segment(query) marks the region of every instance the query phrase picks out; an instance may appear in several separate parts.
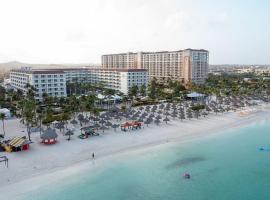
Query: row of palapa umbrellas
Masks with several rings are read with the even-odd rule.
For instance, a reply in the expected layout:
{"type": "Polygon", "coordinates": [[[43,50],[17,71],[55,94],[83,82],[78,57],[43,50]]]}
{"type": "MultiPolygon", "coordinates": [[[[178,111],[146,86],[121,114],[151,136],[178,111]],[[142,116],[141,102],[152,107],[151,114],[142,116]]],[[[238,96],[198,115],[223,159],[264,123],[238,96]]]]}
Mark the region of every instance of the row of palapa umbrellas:
{"type": "MultiPolygon", "coordinates": [[[[150,105],[129,109],[123,112],[119,109],[115,107],[113,111],[108,111],[96,116],[92,115],[88,116],[83,114],[78,114],[77,117],[70,121],[70,124],[76,125],[80,124],[80,126],[87,125],[91,124],[91,127],[102,130],[104,132],[105,129],[113,128],[115,130],[120,127],[120,124],[122,120],[128,121],[129,120],[142,122],[148,126],[149,124],[154,123],[158,125],[163,122],[167,123],[172,120],[180,119],[181,121],[185,119],[198,118],[202,115],[205,117],[207,115],[212,111],[216,113],[219,112],[223,112],[239,108],[246,106],[257,105],[249,102],[253,98],[237,97],[230,97],[222,98],[216,98],[216,101],[205,102],[205,109],[202,111],[194,111],[190,108],[196,104],[191,101],[186,101],[179,103],[164,103],[157,105],[150,105]]],[[[60,131],[65,129],[66,122],[59,122],[54,125],[54,128],[59,129],[60,131]]],[[[69,136],[75,134],[69,129],[63,134],[69,136]]]]}
{"type": "Polygon", "coordinates": [[[151,124],[153,122],[157,124],[160,124],[162,120],[166,123],[170,121],[170,118],[178,118],[182,120],[187,118],[189,119],[194,117],[199,118],[201,115],[206,116],[210,111],[218,112],[222,112],[230,110],[236,108],[243,107],[246,105],[251,105],[246,99],[228,98],[221,98],[216,101],[212,101],[206,104],[206,109],[202,111],[191,111],[191,106],[195,105],[194,102],[187,101],[180,103],[166,103],[157,105],[149,106],[142,106],[138,108],[133,108],[122,112],[118,109],[113,112],[105,112],[98,116],[84,116],[83,114],[79,114],[76,119],[71,120],[70,123],[74,125],[79,124],[87,124],[92,122],[94,127],[104,130],[111,127],[115,129],[121,125],[118,123],[113,123],[123,120],[129,120],[142,122],[147,125],[151,124]]]}

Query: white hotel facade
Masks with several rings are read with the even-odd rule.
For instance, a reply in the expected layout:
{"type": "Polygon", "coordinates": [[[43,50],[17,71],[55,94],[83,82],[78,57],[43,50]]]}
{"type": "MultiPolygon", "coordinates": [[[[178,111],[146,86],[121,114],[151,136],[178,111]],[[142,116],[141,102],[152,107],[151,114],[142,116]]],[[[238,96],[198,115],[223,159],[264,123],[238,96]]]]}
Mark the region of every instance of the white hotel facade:
{"type": "Polygon", "coordinates": [[[155,78],[161,82],[165,81],[169,79],[185,83],[192,82],[198,84],[202,84],[208,76],[209,58],[209,53],[207,50],[199,49],[184,49],[186,50],[173,51],[151,52],[144,52],[132,53],[132,52],[117,54],[110,54],[102,56],[102,68],[114,68],[118,69],[122,68],[127,69],[146,69],[149,75],[149,79],[155,78]]]}
{"type": "Polygon", "coordinates": [[[82,68],[42,69],[32,69],[28,67],[23,67],[20,69],[15,69],[10,71],[10,83],[12,88],[21,90],[27,92],[26,85],[29,84],[36,88],[36,99],[41,100],[44,93],[54,97],[66,97],[67,93],[66,88],[68,83],[83,82],[95,84],[98,83],[103,83],[104,87],[115,90],[117,90],[127,95],[129,90],[134,84],[140,87],[144,85],[147,87],[149,80],[155,77],[158,81],[163,82],[170,79],[175,81],[179,81],[183,83],[190,83],[203,84],[208,76],[209,57],[209,53],[207,50],[185,49],[187,50],[155,52],[142,52],[134,53],[112,54],[102,56],[102,68],[92,68],[88,67],[82,68]]]}
{"type": "Polygon", "coordinates": [[[143,69],[113,69],[91,68],[76,68],[54,69],[32,69],[28,67],[22,67],[21,69],[17,69],[11,70],[10,75],[10,81],[12,88],[22,90],[23,92],[27,91],[26,85],[29,84],[36,88],[37,92],[35,98],[38,100],[42,100],[43,93],[46,93],[51,96],[56,97],[66,97],[67,95],[66,87],[68,83],[83,82],[95,84],[98,83],[102,83],[106,89],[107,88],[119,91],[127,95],[129,90],[134,84],[140,87],[144,85],[147,87],[148,83],[148,78],[147,71],[143,69]]]}
{"type": "Polygon", "coordinates": [[[10,75],[10,83],[12,88],[16,89],[21,90],[25,93],[27,92],[27,88],[26,87],[28,83],[36,89],[36,94],[35,98],[40,101],[42,98],[43,93],[46,93],[51,96],[58,97],[66,97],[66,81],[65,74],[63,71],[59,70],[32,70],[31,68],[27,67],[22,67],[21,69],[11,70],[10,75]]]}
{"type": "Polygon", "coordinates": [[[67,69],[63,69],[63,70],[66,76],[66,82],[68,83],[83,82],[87,82],[93,84],[101,83],[107,88],[119,91],[125,94],[128,94],[129,89],[134,85],[138,86],[139,88],[143,85],[147,87],[148,83],[148,78],[147,71],[143,69],[111,69],[95,68],[67,69]]]}

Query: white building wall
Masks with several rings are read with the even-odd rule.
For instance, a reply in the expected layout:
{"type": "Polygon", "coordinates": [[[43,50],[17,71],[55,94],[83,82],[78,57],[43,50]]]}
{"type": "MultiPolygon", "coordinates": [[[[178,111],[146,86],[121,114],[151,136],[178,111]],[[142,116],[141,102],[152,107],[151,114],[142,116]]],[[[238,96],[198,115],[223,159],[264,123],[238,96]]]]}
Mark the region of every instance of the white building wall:
{"type": "Polygon", "coordinates": [[[33,79],[31,83],[37,90],[36,94],[36,98],[39,100],[42,100],[42,96],[45,92],[46,93],[50,96],[57,97],[65,97],[67,96],[66,91],[66,78],[64,73],[58,74],[53,73],[51,74],[44,74],[40,73],[42,74],[33,74],[32,79],[33,79]]]}
{"type": "Polygon", "coordinates": [[[126,95],[127,95],[129,90],[128,77],[128,73],[126,72],[120,72],[120,91],[126,95]]]}
{"type": "Polygon", "coordinates": [[[105,85],[103,86],[110,89],[117,90],[127,95],[129,90],[133,85],[137,85],[139,88],[144,84],[147,88],[148,80],[148,75],[146,70],[138,70],[134,69],[130,70],[124,69],[84,69],[68,69],[62,70],[52,69],[47,71],[33,71],[29,70],[26,72],[20,72],[20,70],[15,70],[10,72],[11,82],[12,86],[17,89],[22,89],[25,93],[26,91],[25,85],[28,83],[33,86],[37,89],[36,95],[36,99],[41,100],[44,93],[46,93],[50,96],[57,97],[66,97],[66,84],[70,82],[70,83],[79,82],[77,83],[87,82],[93,84],[101,83],[105,85]]]}
{"type": "Polygon", "coordinates": [[[35,99],[40,100],[42,100],[42,94],[46,92],[49,96],[58,97],[65,97],[67,96],[66,91],[66,81],[65,74],[62,72],[57,73],[53,71],[49,74],[48,71],[31,70],[30,68],[23,68],[20,70],[12,70],[10,73],[11,82],[11,86],[15,89],[17,89],[22,90],[25,94],[27,91],[26,85],[29,84],[31,85],[37,90],[36,93],[35,99]]]}

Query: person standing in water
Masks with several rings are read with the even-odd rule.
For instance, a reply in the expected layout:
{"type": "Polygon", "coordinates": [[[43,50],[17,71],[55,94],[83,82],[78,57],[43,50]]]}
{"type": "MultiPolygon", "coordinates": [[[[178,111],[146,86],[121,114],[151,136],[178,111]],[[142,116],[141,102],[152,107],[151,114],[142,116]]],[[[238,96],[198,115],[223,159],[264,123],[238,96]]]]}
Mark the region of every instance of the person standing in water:
{"type": "Polygon", "coordinates": [[[96,154],[92,153],[92,159],[95,159],[95,155],[96,154]]]}

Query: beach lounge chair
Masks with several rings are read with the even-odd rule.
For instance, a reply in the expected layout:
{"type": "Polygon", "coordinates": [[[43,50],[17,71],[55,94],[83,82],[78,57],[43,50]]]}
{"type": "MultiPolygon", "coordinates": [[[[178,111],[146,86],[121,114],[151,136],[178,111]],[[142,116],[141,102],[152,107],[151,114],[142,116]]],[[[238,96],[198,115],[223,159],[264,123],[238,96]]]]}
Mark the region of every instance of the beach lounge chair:
{"type": "Polygon", "coordinates": [[[78,136],[78,138],[83,139],[89,138],[88,137],[88,136],[84,134],[82,134],[78,136]]]}
{"type": "Polygon", "coordinates": [[[93,136],[99,136],[100,134],[95,132],[94,131],[93,136]]]}
{"type": "Polygon", "coordinates": [[[5,156],[1,156],[0,158],[0,162],[5,162],[5,165],[8,169],[8,158],[5,156]]]}

